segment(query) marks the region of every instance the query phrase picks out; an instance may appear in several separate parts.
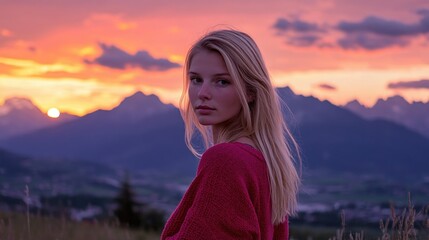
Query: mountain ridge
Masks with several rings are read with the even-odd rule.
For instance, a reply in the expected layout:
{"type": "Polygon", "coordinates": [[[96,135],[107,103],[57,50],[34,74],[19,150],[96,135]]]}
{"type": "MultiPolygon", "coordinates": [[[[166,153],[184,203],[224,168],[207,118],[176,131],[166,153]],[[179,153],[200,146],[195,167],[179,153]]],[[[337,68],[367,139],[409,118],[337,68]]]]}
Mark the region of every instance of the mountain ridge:
{"type": "MultiPolygon", "coordinates": [[[[167,172],[174,171],[189,175],[195,174],[197,161],[184,144],[184,126],[178,109],[164,104],[159,110],[147,114],[145,110],[157,105],[161,102],[152,96],[135,95],[135,98],[128,98],[112,110],[96,111],[77,120],[54,127],[0,142],[1,147],[20,153],[38,156],[88,160],[121,166],[128,168],[150,169],[167,172]],[[132,102],[136,100],[135,104],[140,110],[131,110],[143,113],[138,118],[124,117],[124,113],[118,110],[123,108],[126,103],[132,102]],[[137,101],[137,97],[144,97],[137,101]]],[[[328,101],[321,101],[313,97],[297,95],[289,88],[280,88],[276,91],[289,107],[283,109],[286,118],[302,149],[304,160],[304,168],[313,169],[327,169],[334,172],[348,172],[360,174],[376,173],[399,178],[416,176],[421,177],[426,176],[426,160],[424,156],[429,156],[429,140],[401,125],[386,120],[367,120],[348,110],[334,105],[328,101]]]]}
{"type": "Polygon", "coordinates": [[[21,136],[5,140],[5,147],[12,151],[42,158],[60,158],[72,160],[84,160],[124,166],[131,168],[136,167],[151,168],[158,163],[147,160],[157,158],[160,163],[171,157],[169,150],[176,152],[177,162],[172,164],[172,170],[178,169],[194,174],[197,162],[187,149],[183,140],[183,133],[184,129],[178,109],[170,105],[164,104],[154,95],[145,95],[141,93],[137,93],[125,99],[117,106],[110,110],[97,110],[76,120],[59,125],[43,129],[21,136]],[[180,161],[186,162],[188,170],[181,167],[180,161]],[[140,111],[135,108],[140,105],[140,111]]]}
{"type": "Polygon", "coordinates": [[[77,116],[66,113],[62,113],[59,118],[55,119],[49,117],[38,108],[29,98],[16,97],[6,99],[3,105],[0,105],[0,139],[4,139],[15,136],[28,133],[34,131],[47,127],[52,126],[71,121],[78,118],[77,116]]]}
{"type": "Polygon", "coordinates": [[[351,111],[368,120],[381,119],[389,120],[402,125],[423,135],[429,138],[429,102],[426,103],[422,102],[414,102],[408,103],[402,96],[396,95],[386,98],[388,99],[378,99],[376,103],[371,107],[366,107],[359,103],[359,101],[355,100],[349,102],[345,105],[343,107],[351,111]]]}

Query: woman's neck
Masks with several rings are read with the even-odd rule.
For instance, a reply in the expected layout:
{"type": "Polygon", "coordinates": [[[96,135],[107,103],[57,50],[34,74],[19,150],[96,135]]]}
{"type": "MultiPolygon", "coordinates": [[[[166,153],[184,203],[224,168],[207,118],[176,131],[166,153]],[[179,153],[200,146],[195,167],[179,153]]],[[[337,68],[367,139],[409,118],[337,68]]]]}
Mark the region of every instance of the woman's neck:
{"type": "Polygon", "coordinates": [[[212,126],[211,129],[213,144],[215,144],[219,143],[219,137],[218,139],[219,133],[219,131],[217,130],[218,129],[212,126]]]}
{"type": "MultiPolygon", "coordinates": [[[[237,142],[246,144],[251,146],[257,149],[255,142],[249,137],[244,136],[236,139],[231,140],[231,142],[237,142]]],[[[224,142],[220,139],[219,138],[219,132],[212,128],[212,132],[213,142],[215,145],[219,143],[224,142]]]]}
{"type": "Polygon", "coordinates": [[[248,137],[241,137],[237,139],[233,142],[237,142],[249,145],[256,149],[257,149],[256,145],[252,139],[248,137]]]}

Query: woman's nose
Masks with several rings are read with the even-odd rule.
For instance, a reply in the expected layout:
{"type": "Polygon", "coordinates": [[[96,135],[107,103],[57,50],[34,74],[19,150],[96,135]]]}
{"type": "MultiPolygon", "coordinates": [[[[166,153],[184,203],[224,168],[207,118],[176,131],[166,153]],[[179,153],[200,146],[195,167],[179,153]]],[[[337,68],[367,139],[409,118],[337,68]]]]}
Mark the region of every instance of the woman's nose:
{"type": "Polygon", "coordinates": [[[201,99],[210,99],[211,97],[211,92],[210,87],[208,83],[203,83],[200,88],[198,92],[198,97],[201,99]]]}

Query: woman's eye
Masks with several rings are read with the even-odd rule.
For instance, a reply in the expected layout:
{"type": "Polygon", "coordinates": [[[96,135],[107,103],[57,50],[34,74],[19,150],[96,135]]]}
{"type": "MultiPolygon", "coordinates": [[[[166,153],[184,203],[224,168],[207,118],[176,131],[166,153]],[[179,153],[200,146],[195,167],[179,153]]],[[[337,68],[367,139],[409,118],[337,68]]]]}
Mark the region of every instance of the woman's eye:
{"type": "Polygon", "coordinates": [[[190,79],[191,83],[196,84],[200,83],[201,82],[203,81],[199,78],[197,77],[190,77],[190,79]]]}
{"type": "Polygon", "coordinates": [[[225,86],[229,85],[230,83],[230,81],[222,79],[217,81],[218,85],[225,86]]]}

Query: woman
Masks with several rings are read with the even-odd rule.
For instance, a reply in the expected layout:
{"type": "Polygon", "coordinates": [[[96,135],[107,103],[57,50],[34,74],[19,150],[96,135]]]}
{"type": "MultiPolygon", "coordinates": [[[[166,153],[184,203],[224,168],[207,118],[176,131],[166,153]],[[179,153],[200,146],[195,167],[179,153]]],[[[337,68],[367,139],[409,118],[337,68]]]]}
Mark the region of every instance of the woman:
{"type": "Polygon", "coordinates": [[[257,45],[248,34],[233,30],[219,30],[211,32],[204,36],[192,46],[188,53],[185,65],[185,75],[184,88],[180,103],[186,130],[185,140],[190,150],[197,156],[201,157],[196,176],[177,208],[168,221],[160,239],[288,239],[288,216],[296,213],[299,177],[295,168],[290,147],[284,136],[286,135],[296,150],[296,144],[284,122],[278,97],[270,82],[269,75],[257,45]],[[194,129],[198,130],[208,149],[202,155],[198,153],[192,144],[194,129]]]}

